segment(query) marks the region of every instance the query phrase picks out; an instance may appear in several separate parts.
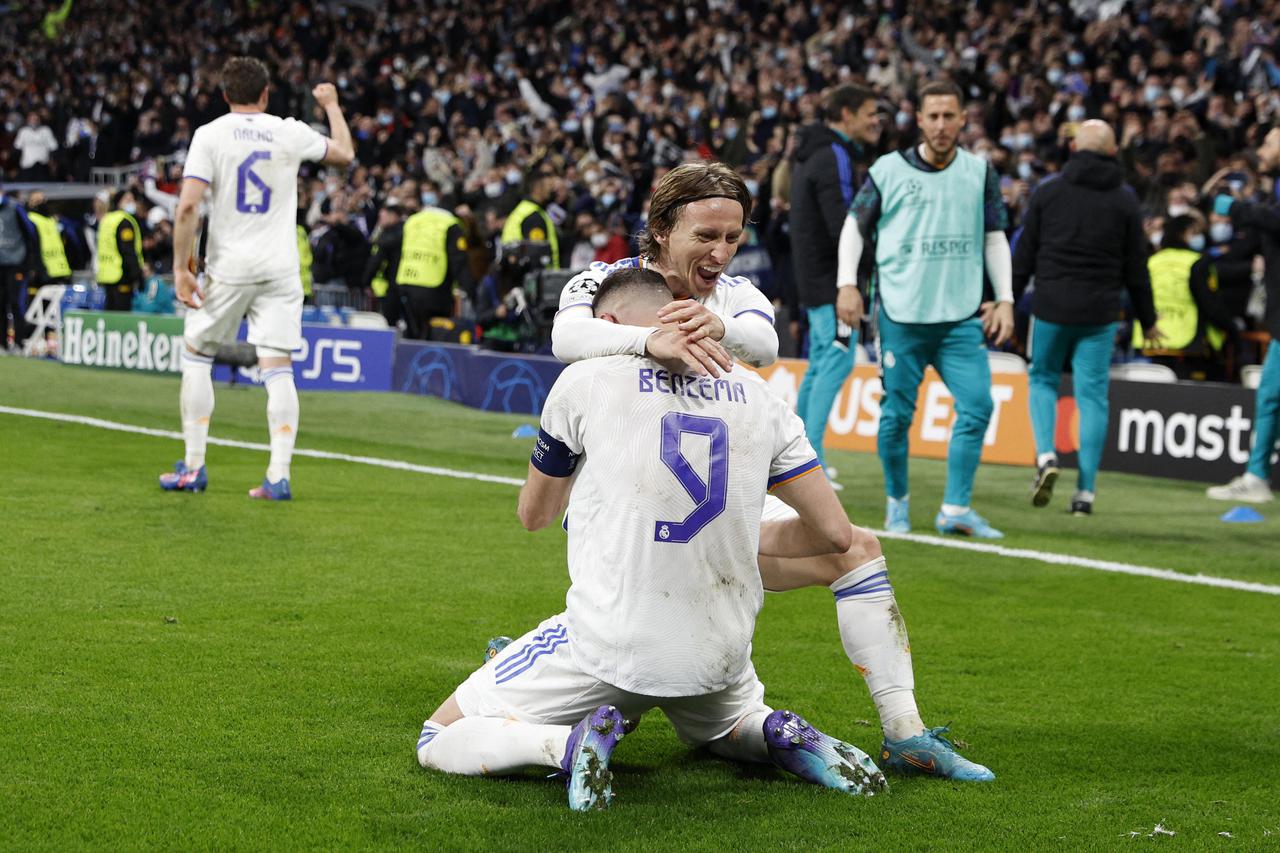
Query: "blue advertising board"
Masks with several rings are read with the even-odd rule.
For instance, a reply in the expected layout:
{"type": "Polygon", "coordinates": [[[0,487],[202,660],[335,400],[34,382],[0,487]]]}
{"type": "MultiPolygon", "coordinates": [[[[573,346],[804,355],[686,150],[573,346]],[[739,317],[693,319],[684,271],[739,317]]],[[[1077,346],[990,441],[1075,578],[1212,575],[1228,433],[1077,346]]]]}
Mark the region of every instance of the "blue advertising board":
{"type": "Polygon", "coordinates": [[[403,341],[397,346],[391,388],[404,393],[434,396],[483,410],[509,413],[538,414],[552,385],[565,366],[552,357],[507,354],[460,345],[403,341]]]}
{"type": "MultiPolygon", "coordinates": [[[[328,325],[302,324],[303,344],[293,355],[295,383],[301,390],[391,391],[391,368],[394,356],[396,333],[389,329],[350,328],[328,325]]],[[[257,368],[236,370],[236,381],[258,383],[257,368]]],[[[215,378],[225,381],[231,380],[231,368],[220,366],[215,369],[215,378]]],[[[245,341],[248,326],[243,323],[236,339],[245,341]]]]}

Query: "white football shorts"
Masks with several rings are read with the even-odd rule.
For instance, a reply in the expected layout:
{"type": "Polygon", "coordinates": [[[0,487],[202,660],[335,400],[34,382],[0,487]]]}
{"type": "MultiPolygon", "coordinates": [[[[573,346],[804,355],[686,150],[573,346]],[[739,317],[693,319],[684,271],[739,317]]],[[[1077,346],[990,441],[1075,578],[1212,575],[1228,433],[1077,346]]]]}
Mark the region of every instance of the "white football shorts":
{"type": "Polygon", "coordinates": [[[548,619],[510,645],[465,680],[454,693],[463,716],[509,718],[537,724],[576,725],[585,715],[603,705],[614,705],[626,718],[635,719],[652,708],[660,708],[669,718],[679,738],[688,745],[699,746],[729,734],[746,714],[772,710],[763,703],[764,688],[749,660],[738,681],[715,693],[689,697],[655,697],[628,692],[585,673],[574,663],[571,648],[573,640],[563,613],[548,619]]]}
{"type": "Polygon", "coordinates": [[[204,282],[204,301],[201,308],[186,312],[184,326],[184,339],[189,347],[204,355],[213,355],[219,344],[234,341],[242,319],[248,318],[248,342],[256,346],[291,352],[301,347],[302,284],[298,276],[252,284],[225,284],[207,276],[204,282]]]}

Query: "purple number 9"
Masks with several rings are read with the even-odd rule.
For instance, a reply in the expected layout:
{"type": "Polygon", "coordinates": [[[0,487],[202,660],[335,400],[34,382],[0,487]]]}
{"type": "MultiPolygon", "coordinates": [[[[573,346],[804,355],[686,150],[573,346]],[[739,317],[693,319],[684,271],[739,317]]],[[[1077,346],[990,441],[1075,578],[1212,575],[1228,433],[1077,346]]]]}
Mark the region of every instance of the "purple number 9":
{"type": "Polygon", "coordinates": [[[253,151],[237,168],[236,208],[240,213],[259,214],[266,213],[269,207],[271,198],[271,191],[261,177],[252,171],[254,165],[260,160],[271,160],[271,152],[266,150],[253,151]],[[260,200],[255,202],[248,202],[247,197],[247,190],[250,183],[262,194],[260,200]]]}
{"type": "Polygon", "coordinates": [[[655,540],[662,542],[687,543],[704,527],[725,510],[728,481],[728,426],[722,419],[669,411],[662,420],[661,458],[695,503],[693,511],[681,521],[656,521],[655,526],[655,540]],[[681,436],[685,434],[702,435],[709,437],[709,456],[708,475],[705,481],[691,466],[681,450],[681,436]]]}

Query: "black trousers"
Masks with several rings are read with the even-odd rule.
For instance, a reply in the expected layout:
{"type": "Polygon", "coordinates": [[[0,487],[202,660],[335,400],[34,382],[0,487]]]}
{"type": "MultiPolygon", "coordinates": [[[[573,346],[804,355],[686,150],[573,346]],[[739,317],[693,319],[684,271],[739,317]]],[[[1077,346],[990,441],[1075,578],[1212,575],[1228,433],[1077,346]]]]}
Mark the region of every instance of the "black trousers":
{"type": "Polygon", "coordinates": [[[445,285],[434,288],[411,286],[397,286],[394,293],[389,292],[388,297],[398,297],[403,307],[403,313],[407,328],[406,338],[426,340],[431,338],[430,320],[437,317],[451,317],[453,313],[453,301],[451,288],[445,285]]]}
{"type": "Polygon", "coordinates": [[[11,317],[15,343],[20,344],[30,335],[31,327],[24,318],[27,287],[29,283],[28,274],[23,268],[12,266],[0,266],[0,293],[3,297],[3,308],[0,308],[0,331],[5,332],[5,340],[7,341],[8,324],[6,317],[11,317]]]}
{"type": "Polygon", "coordinates": [[[131,311],[134,289],[133,284],[113,284],[111,285],[99,285],[106,291],[106,299],[105,308],[109,311],[131,311]]]}

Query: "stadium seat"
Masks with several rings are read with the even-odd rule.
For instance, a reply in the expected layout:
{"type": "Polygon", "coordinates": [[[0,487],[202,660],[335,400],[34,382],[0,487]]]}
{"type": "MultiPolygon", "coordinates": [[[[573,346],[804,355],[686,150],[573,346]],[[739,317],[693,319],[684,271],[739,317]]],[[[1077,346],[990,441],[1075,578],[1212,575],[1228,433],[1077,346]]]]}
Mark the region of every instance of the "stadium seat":
{"type": "Polygon", "coordinates": [[[358,328],[384,329],[388,327],[386,320],[382,315],[375,312],[361,311],[356,311],[350,313],[346,318],[346,324],[351,327],[358,328]]]}
{"type": "Polygon", "coordinates": [[[1024,374],[1028,373],[1026,363],[1018,354],[998,351],[989,351],[988,355],[991,373],[996,374],[1024,374]]]}
{"type": "Polygon", "coordinates": [[[1257,389],[1260,383],[1262,372],[1262,366],[1256,364],[1243,366],[1240,372],[1240,378],[1241,384],[1244,388],[1252,390],[1257,389]]]}
{"type": "Polygon", "coordinates": [[[1178,381],[1177,375],[1172,368],[1165,365],[1136,362],[1112,366],[1110,370],[1111,378],[1124,381],[1159,383],[1174,383],[1178,381]]]}

